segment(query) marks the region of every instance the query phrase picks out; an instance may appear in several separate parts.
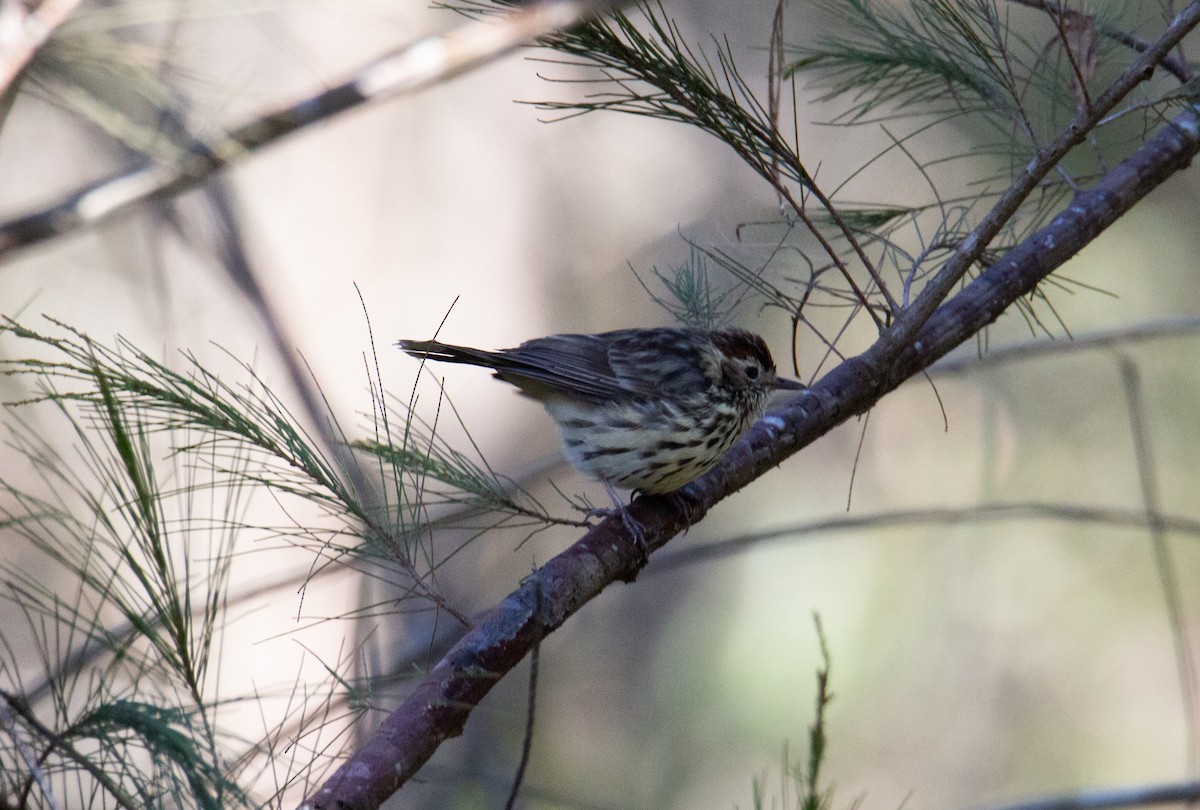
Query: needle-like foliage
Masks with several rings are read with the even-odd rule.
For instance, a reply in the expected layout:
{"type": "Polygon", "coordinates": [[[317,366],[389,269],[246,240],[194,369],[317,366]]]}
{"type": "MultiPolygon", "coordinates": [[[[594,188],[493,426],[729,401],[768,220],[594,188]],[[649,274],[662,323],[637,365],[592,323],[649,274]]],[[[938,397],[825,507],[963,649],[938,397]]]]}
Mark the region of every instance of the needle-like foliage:
{"type": "MultiPolygon", "coordinates": [[[[280,538],[307,548],[322,559],[390,581],[407,602],[466,620],[441,594],[434,575],[462,546],[436,554],[424,540],[433,525],[466,529],[468,538],[505,524],[541,529],[554,521],[534,501],[447,443],[406,410],[393,410],[376,378],[375,440],[354,443],[371,463],[349,471],[324,450],[248,366],[237,365],[247,382],[228,383],[187,354],[183,373],[121,341],[114,350],[58,323],[65,333],[51,336],[9,321],[0,333],[18,342],[23,359],[2,361],[0,375],[36,385],[34,393],[8,405],[9,451],[25,459],[25,475],[0,481],[0,531],[34,557],[0,563],[4,597],[26,615],[30,644],[17,645],[12,633],[0,634],[0,678],[12,686],[0,693],[0,772],[12,776],[2,789],[10,796],[37,789],[77,807],[99,790],[120,807],[198,806],[216,808],[255,804],[239,783],[256,761],[223,738],[220,703],[213,700],[213,680],[229,599],[229,576],[237,545],[251,537],[280,538]],[[315,520],[302,526],[269,527],[247,520],[248,503],[258,494],[318,507],[315,520]],[[24,412],[64,423],[79,459],[64,458],[59,445],[38,437],[37,421],[20,419],[24,412]],[[29,565],[52,573],[53,581],[27,576],[29,565]],[[404,426],[394,437],[389,425],[404,426]]],[[[370,686],[337,676],[354,713],[369,708],[354,696],[370,686]]],[[[292,582],[294,587],[332,567],[322,563],[292,582]]],[[[272,750],[271,738],[249,750],[272,750]]]]}

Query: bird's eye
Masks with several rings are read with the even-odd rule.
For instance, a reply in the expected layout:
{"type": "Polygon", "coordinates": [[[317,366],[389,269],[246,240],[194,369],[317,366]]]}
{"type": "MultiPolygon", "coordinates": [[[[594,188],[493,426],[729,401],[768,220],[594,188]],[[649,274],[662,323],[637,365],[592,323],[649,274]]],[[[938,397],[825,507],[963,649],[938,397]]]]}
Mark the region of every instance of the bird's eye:
{"type": "Polygon", "coordinates": [[[744,371],[745,377],[749,380],[756,380],[759,376],[760,370],[756,365],[750,364],[745,367],[744,371]]]}

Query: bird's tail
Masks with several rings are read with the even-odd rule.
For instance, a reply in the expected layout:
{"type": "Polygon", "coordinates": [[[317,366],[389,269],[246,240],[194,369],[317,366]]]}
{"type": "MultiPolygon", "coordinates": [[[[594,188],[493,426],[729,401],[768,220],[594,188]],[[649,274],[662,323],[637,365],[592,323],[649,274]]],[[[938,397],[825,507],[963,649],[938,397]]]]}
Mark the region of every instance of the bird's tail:
{"type": "Polygon", "coordinates": [[[451,345],[435,341],[399,340],[396,345],[410,355],[419,359],[466,364],[494,368],[512,364],[509,360],[499,353],[467,347],[451,345]]]}

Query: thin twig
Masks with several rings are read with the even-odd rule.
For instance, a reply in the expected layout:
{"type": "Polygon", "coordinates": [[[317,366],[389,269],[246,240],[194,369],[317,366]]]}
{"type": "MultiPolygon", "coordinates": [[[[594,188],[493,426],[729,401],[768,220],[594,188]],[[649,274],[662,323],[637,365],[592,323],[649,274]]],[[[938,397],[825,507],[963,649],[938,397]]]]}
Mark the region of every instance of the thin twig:
{"type": "MultiPolygon", "coordinates": [[[[1097,19],[1097,31],[1103,36],[1140,53],[1144,52],[1150,48],[1152,43],[1126,31],[1107,25],[1097,19]]],[[[1167,55],[1163,55],[1158,64],[1172,74],[1175,78],[1184,83],[1189,82],[1190,70],[1187,64],[1167,55]]],[[[1060,16],[1071,9],[1066,9],[1063,5],[1052,0],[1008,0],[1008,2],[1032,8],[1044,10],[1054,15],[1060,16]]]]}
{"type": "Polygon", "coordinates": [[[1040,151],[999,198],[992,208],[962,242],[936,275],[927,284],[912,305],[904,310],[884,337],[867,351],[867,364],[885,366],[900,353],[913,345],[913,338],[981,256],[992,241],[1041,182],[1075,146],[1084,141],[1099,121],[1136,87],[1151,76],[1155,67],[1174,46],[1200,23],[1200,2],[1191,2],[1171,23],[1159,38],[1147,48],[1107,90],[1095,99],[1091,109],[1080,111],[1051,143],[1040,151]]]}
{"type": "Polygon", "coordinates": [[[6,695],[0,698],[0,725],[12,740],[13,746],[19,754],[30,774],[28,781],[37,784],[47,802],[53,810],[59,810],[62,806],[56,798],[48,777],[39,761],[39,757],[22,735],[21,730],[15,721],[15,712],[6,695]]]}
{"type": "MultiPolygon", "coordinates": [[[[645,576],[657,576],[676,569],[744,554],[750,548],[771,543],[809,542],[836,533],[860,534],[865,530],[886,530],[911,526],[924,527],[1007,521],[1052,521],[1116,527],[1143,532],[1147,526],[1147,516],[1143,510],[1118,509],[1076,504],[1032,502],[993,503],[960,508],[934,508],[899,510],[857,515],[843,515],[744,534],[710,543],[689,545],[655,560],[646,570],[645,576]]],[[[1200,520],[1159,514],[1165,529],[1200,538],[1200,520]]]]}
{"type": "Polygon", "coordinates": [[[1105,810],[1109,808],[1154,806],[1165,804],[1191,804],[1200,799],[1200,781],[1147,785],[1123,788],[1100,789],[1060,795],[1010,804],[990,806],[987,810],[1105,810]]]}
{"type": "MultiPolygon", "coordinates": [[[[520,762],[512,783],[509,795],[505,805],[505,810],[514,808],[530,759],[533,739],[541,645],[543,632],[536,626],[530,654],[530,668],[526,716],[526,726],[523,739],[520,762]]],[[[536,610],[540,611],[542,607],[542,596],[540,587],[535,587],[536,610]]]]}
{"type": "Polygon", "coordinates": [[[64,757],[76,763],[99,783],[119,806],[128,810],[134,810],[142,805],[124,791],[120,784],[113,779],[87,756],[74,747],[71,743],[43,724],[19,697],[0,690],[0,699],[31,728],[54,749],[61,751],[64,757]]]}
{"type": "Polygon", "coordinates": [[[420,90],[487,63],[536,38],[577,24],[629,0],[537,0],[505,14],[467,22],[447,34],[427,37],[384,56],[359,71],[355,77],[317,95],[248,121],[213,139],[192,141],[179,161],[170,165],[149,165],[99,181],[50,206],[0,224],[0,260],[19,250],[103,221],[148,201],[175,196],[199,185],[218,172],[289,135],[365,103],[381,101],[420,90]]]}
{"type": "Polygon", "coordinates": [[[0,3],[0,95],[6,91],[37,52],[76,9],[82,0],[43,0],[38,3],[28,3],[23,0],[7,0],[0,3]]]}
{"type": "Polygon", "coordinates": [[[1160,504],[1161,496],[1145,418],[1145,406],[1142,400],[1140,375],[1132,361],[1123,356],[1120,367],[1147,526],[1174,644],[1187,746],[1187,762],[1189,771],[1194,773],[1200,759],[1197,734],[1198,696],[1195,653],[1192,647],[1189,626],[1182,603],[1182,594],[1175,562],[1172,557],[1160,504]]]}
{"type": "Polygon", "coordinates": [[[1111,348],[1129,343],[1200,335],[1200,316],[1186,315],[1075,335],[1065,340],[1050,339],[1018,342],[998,347],[988,347],[986,355],[980,356],[976,352],[956,354],[934,364],[929,371],[935,375],[951,375],[1050,355],[1111,348]]]}

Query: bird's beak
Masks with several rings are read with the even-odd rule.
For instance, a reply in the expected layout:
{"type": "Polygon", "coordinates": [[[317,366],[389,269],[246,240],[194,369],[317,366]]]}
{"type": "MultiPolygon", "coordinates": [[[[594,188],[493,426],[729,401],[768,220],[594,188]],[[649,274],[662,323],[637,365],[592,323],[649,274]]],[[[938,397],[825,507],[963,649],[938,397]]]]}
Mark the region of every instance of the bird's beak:
{"type": "Polygon", "coordinates": [[[780,378],[776,377],[772,384],[772,388],[779,390],[789,390],[800,391],[807,390],[808,386],[800,382],[786,378],[780,378]]]}

